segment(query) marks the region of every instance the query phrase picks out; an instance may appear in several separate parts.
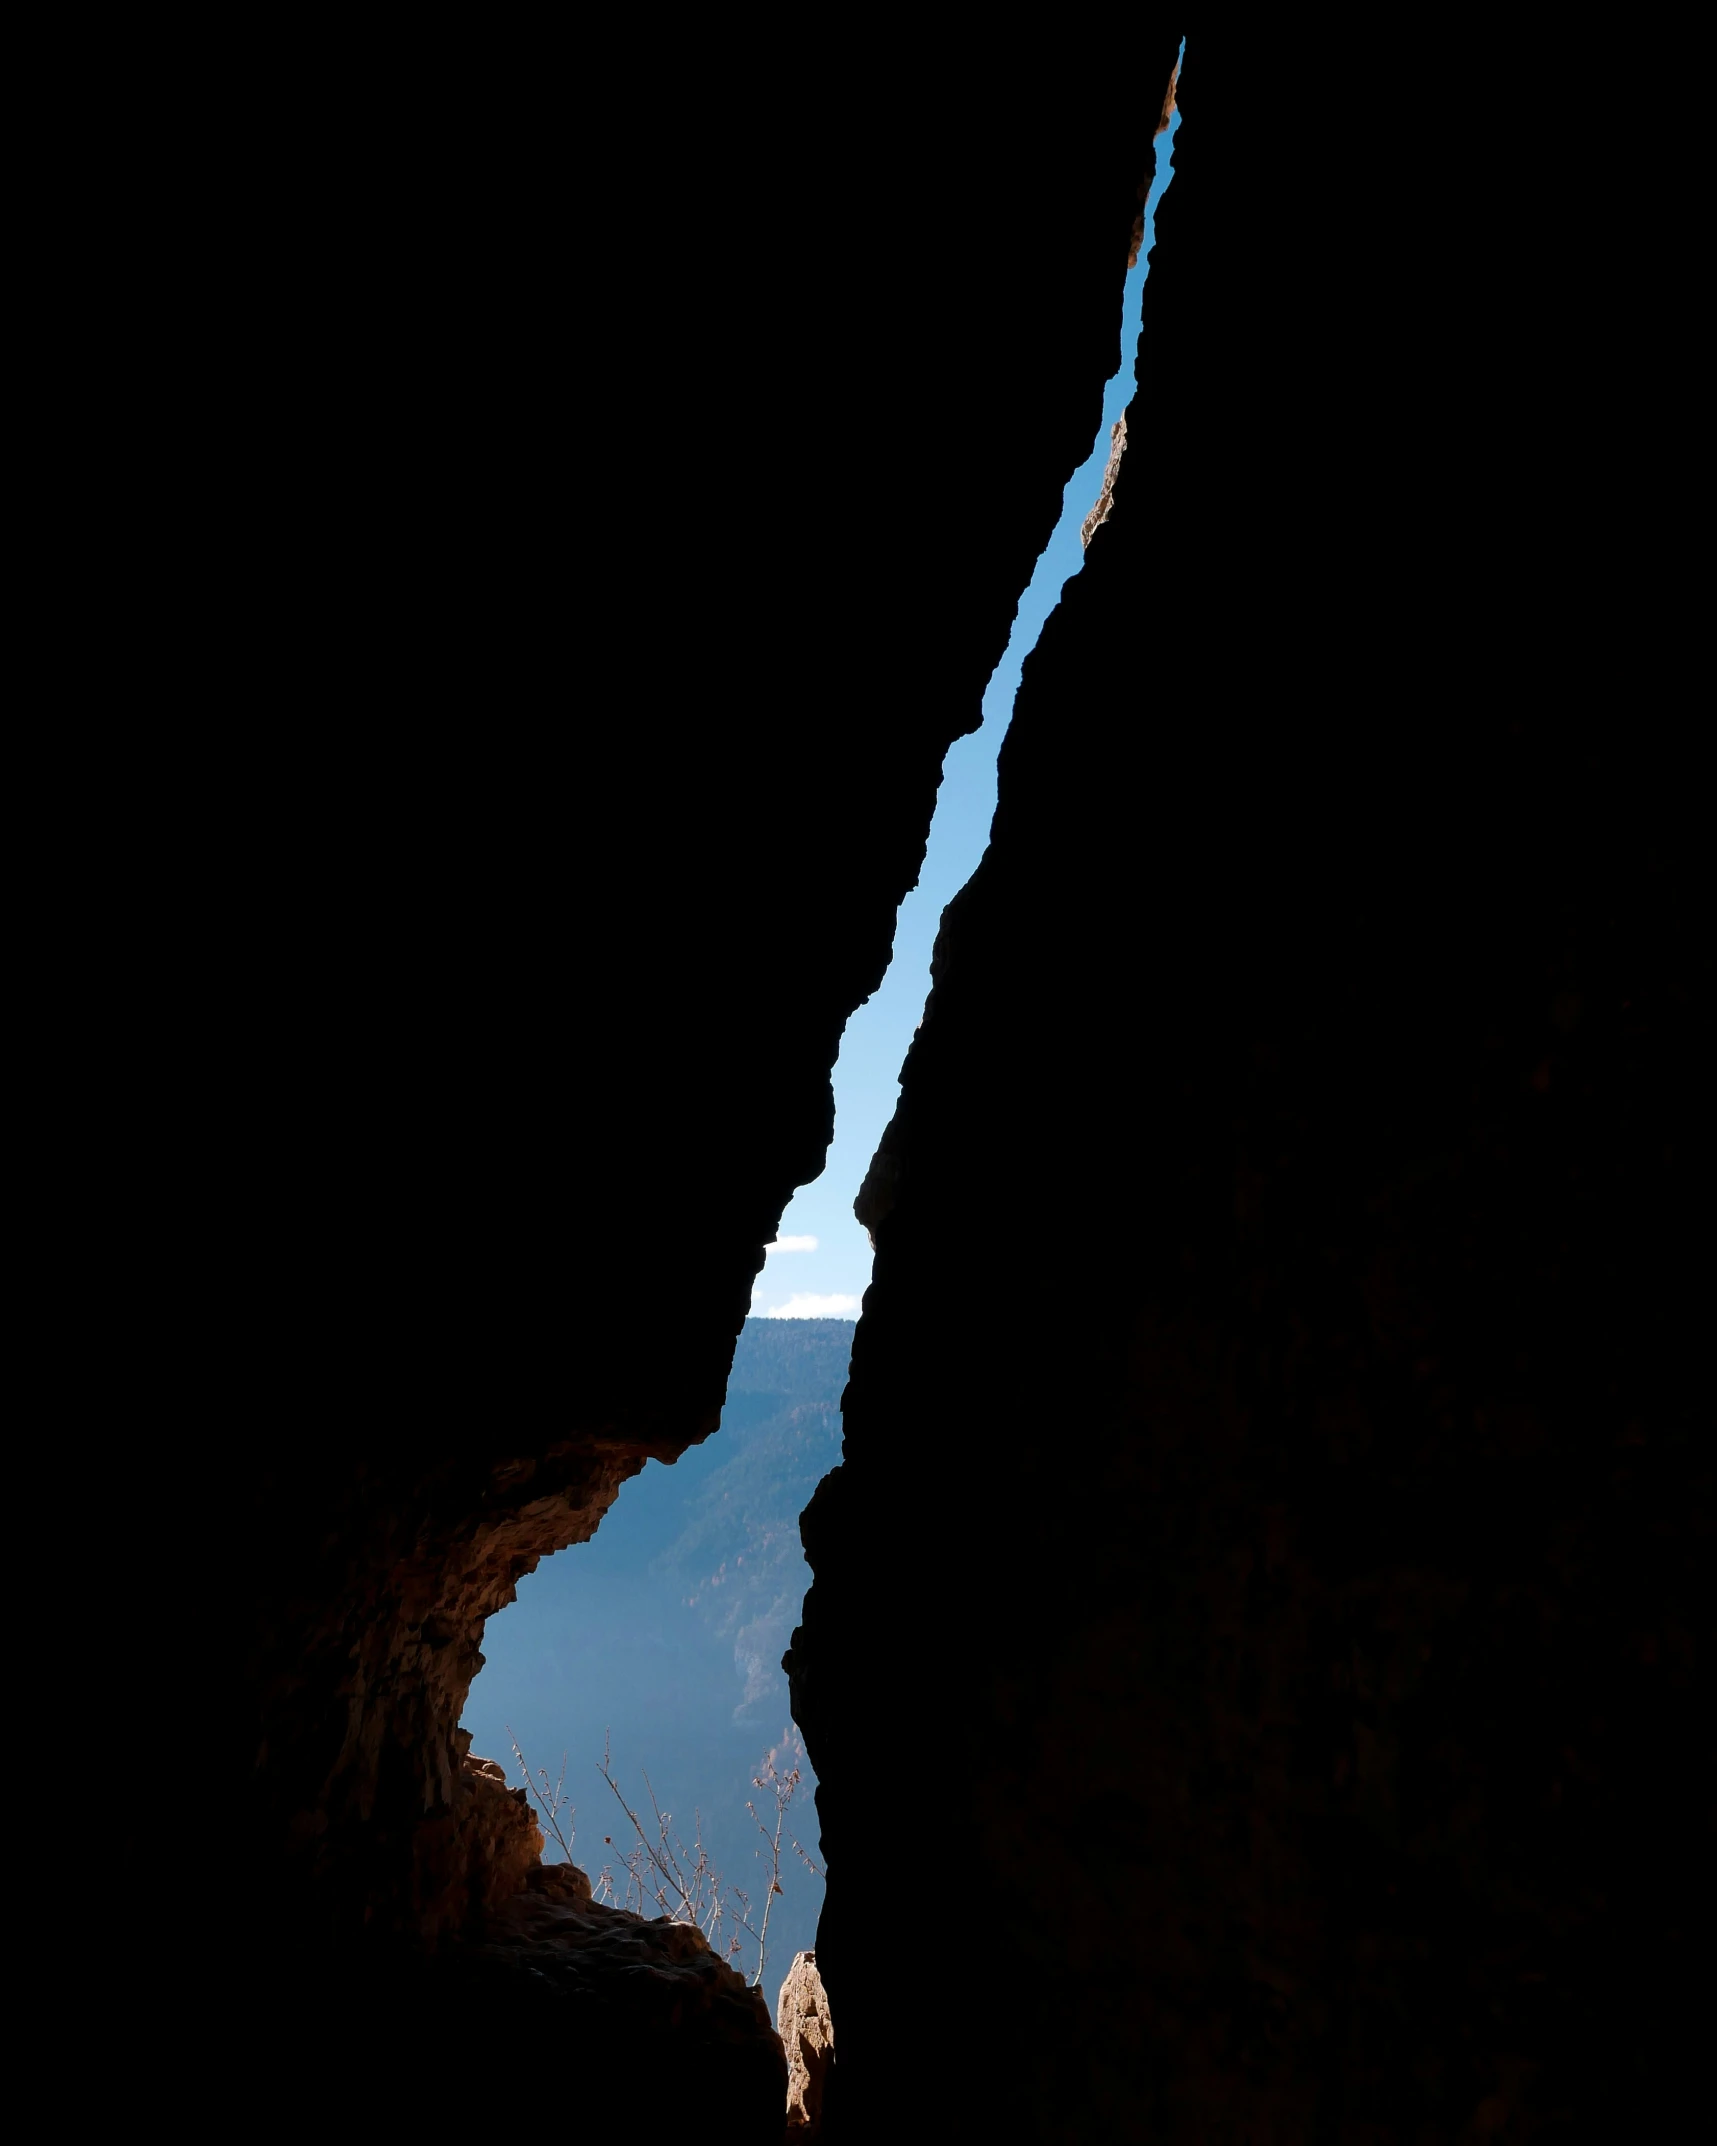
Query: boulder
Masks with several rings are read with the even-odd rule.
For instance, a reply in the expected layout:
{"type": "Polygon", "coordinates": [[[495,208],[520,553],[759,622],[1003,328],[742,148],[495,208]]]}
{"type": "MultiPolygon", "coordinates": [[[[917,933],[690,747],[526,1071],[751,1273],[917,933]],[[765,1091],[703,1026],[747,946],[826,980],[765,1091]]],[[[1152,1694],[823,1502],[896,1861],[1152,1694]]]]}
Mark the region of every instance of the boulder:
{"type": "Polygon", "coordinates": [[[826,2074],[833,2065],[834,2039],[828,2000],[817,1969],[815,1951],[799,1952],[778,1994],[777,2029],[786,2054],[788,2070],[787,2129],[791,2138],[813,2139],[820,2136],[826,2074]]]}

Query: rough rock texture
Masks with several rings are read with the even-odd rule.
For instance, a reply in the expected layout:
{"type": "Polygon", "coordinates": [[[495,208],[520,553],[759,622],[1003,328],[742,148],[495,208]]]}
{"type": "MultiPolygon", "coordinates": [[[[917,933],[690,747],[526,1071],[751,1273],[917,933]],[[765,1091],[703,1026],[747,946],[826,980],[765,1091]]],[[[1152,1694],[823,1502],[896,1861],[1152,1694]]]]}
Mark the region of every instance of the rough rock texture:
{"type": "Polygon", "coordinates": [[[1688,570],[1658,473],[1679,463],[1693,380],[1687,289],[1655,219],[1685,183],[1657,139],[1594,211],[1563,212],[1605,102],[1606,61],[1484,39],[1481,97],[1446,48],[1371,34],[1319,50],[1316,125],[1299,105],[1311,31],[1255,17],[1229,35],[1188,33],[1174,182],[1159,215],[1137,398],[1109,519],[1025,669],[989,855],[943,921],[932,1000],[862,1212],[878,1249],[844,1405],[845,1457],[802,1517],[814,1583],[788,1660],[818,1787],[828,1891],[816,1949],[842,2038],[824,2121],[839,2146],[888,2136],[918,2092],[923,2032],[891,1984],[894,1934],[874,1912],[910,1872],[889,1829],[902,1662],[922,1665],[969,1955],[1006,1964],[960,2021],[963,2128],[975,2139],[1371,2146],[1672,2135],[1664,2104],[1701,2049],[1710,1928],[1712,1467],[1688,1220],[1708,984],[1686,711],[1688,570]]]}
{"type": "Polygon", "coordinates": [[[1095,530],[1107,520],[1111,508],[1114,490],[1126,444],[1126,422],[1124,414],[1111,425],[1111,446],[1098,498],[1082,524],[1080,533],[1082,549],[1088,548],[1095,530]]]}
{"type": "Polygon", "coordinates": [[[647,1919],[592,1901],[584,1874],[563,1865],[535,1870],[525,1889],[488,1917],[476,1941],[453,1956],[444,1969],[452,2022],[468,2026],[471,2012],[509,2036],[538,2037],[545,2048],[578,2046],[619,2085],[622,2104],[629,2073],[650,2098],[683,2106],[705,2101],[718,2134],[772,2140],[779,2135],[789,2071],[762,1994],[714,1954],[698,1928],[661,1919],[647,1919]]]}
{"type": "MultiPolygon", "coordinates": [[[[1135,217],[1130,240],[1127,265],[1129,269],[1136,266],[1144,246],[1144,205],[1147,200],[1155,171],[1147,174],[1138,187],[1137,196],[1140,206],[1135,217]]],[[[1179,67],[1177,62],[1175,71],[1171,76],[1154,135],[1158,140],[1167,131],[1175,114],[1179,67]]]]}
{"type": "Polygon", "coordinates": [[[586,1875],[573,1866],[537,1864],[510,1898],[479,1917],[463,1942],[427,1955],[420,1950],[342,1963],[343,1979],[307,1990],[286,2016],[293,2034],[285,2063],[255,2074],[296,2116],[368,2124],[408,2116],[414,2124],[563,2124],[620,2135],[661,2136],[687,2122],[715,2141],[779,2146],[788,2086],[787,2064],[762,1994],[716,1957],[698,1929],[595,1904],[586,1875]]]}
{"type": "Polygon", "coordinates": [[[524,1786],[508,1787],[506,1771],[498,1762],[469,1755],[470,1731],[456,1730],[454,1743],[461,1756],[460,1774],[456,1777],[450,1812],[439,1822],[448,1836],[446,1846],[439,1847],[433,1866],[465,1873],[469,1892],[459,1906],[458,1927],[471,1927],[518,1893],[530,1877],[543,1873],[539,1860],[545,1844],[524,1786]]]}
{"type": "MultiPolygon", "coordinates": [[[[209,1759],[243,1853],[221,1861],[209,1926],[243,1933],[246,1973],[217,1975],[209,2031],[243,2078],[364,2073],[394,2091],[393,2040],[439,2018],[428,1956],[467,1952],[519,1877],[527,1839],[493,1775],[467,1768],[456,1728],[485,1625],[541,1557],[589,1538],[626,1478],[710,1434],[751,1284],[790,1192],[822,1165],[841,1027],[885,970],[897,902],[914,879],[947,742],[972,727],[1021,589],[1092,435],[1113,359],[1128,226],[1175,40],[1116,10],[1110,88],[1123,114],[1094,147],[1080,95],[1090,24],[999,56],[974,100],[962,38],[801,56],[804,94],[781,94],[778,40],[729,28],[611,48],[579,78],[520,46],[389,49],[376,92],[355,49],[308,96],[256,108],[154,301],[197,361],[174,416],[196,604],[166,718],[133,744],[148,863],[120,907],[135,1099],[116,1261],[149,1280],[145,1363],[171,1419],[167,1533],[149,1539],[155,1568],[184,1573],[220,1642],[209,1759]],[[957,468],[961,519],[940,507],[957,468]]],[[[561,2054],[580,2063],[575,2004],[561,2054]]]]}
{"type": "Polygon", "coordinates": [[[827,1997],[817,1971],[815,1951],[797,1953],[779,1992],[775,2024],[788,2064],[787,2120],[789,2136],[810,2141],[821,2137],[825,2079],[835,2060],[834,2033],[827,1997]]]}
{"type": "Polygon", "coordinates": [[[652,2012],[699,2021],[695,2032],[720,2045],[773,2048],[777,2108],[786,2083],[781,2051],[771,2043],[767,2007],[762,1995],[715,1955],[699,1930],[689,1924],[646,1918],[592,1901],[583,1875],[562,1865],[539,1869],[516,1895],[487,1919],[477,1941],[460,1957],[479,1974],[496,1965],[513,1974],[541,1976],[552,1984],[575,1985],[591,2006],[616,2012],[615,2033],[649,2040],[652,2012]]]}

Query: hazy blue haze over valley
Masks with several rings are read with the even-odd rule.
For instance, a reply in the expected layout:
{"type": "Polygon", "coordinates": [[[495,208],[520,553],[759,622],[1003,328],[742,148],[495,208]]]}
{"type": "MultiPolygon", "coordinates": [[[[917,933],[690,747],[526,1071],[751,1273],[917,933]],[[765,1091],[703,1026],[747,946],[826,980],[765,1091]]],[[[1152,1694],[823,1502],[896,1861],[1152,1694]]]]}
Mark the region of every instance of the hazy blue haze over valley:
{"type": "MultiPolygon", "coordinates": [[[[636,1809],[645,1795],[641,1767],[690,1845],[694,1803],[703,1811],[705,1841],[725,1878],[756,1895],[758,1840],[745,1809],[762,1757],[773,1748],[783,1768],[798,1761],[806,1774],[790,1814],[790,1828],[819,1863],[811,1778],[789,1721],[786,1679],[779,1668],[810,1578],[798,1536],[798,1516],[821,1477],[840,1459],[839,1404],[854,1328],[849,1320],[748,1320],[738,1344],[720,1432],[668,1469],[654,1462],[624,1488],[593,1539],[546,1561],[520,1583],[517,1602],[488,1626],[485,1668],[473,1688],[464,1717],[477,1755],[499,1759],[519,1779],[506,1734],[509,1722],[531,1764],[558,1773],[563,1749],[575,1809],[574,1859],[594,1874],[612,1861],[620,1893],[624,1818],[596,1767],[611,1731],[613,1771],[636,1809]]],[[[795,1950],[812,1947],[823,1887],[790,1852],[770,1931],[769,2001],[795,1950]]]]}

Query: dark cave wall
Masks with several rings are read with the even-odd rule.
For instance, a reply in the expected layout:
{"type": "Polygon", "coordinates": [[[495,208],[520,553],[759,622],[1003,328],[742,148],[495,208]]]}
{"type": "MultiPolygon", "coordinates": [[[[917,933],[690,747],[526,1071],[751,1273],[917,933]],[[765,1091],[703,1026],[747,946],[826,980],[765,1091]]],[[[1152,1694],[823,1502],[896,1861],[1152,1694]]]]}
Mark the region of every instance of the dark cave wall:
{"type": "Polygon", "coordinates": [[[1601,68],[1589,50],[1526,55],[1493,38],[1469,94],[1425,46],[1364,35],[1312,67],[1297,37],[1250,23],[1243,38],[1189,34],[1174,183],[1159,217],[1139,378],[1114,508],[1024,672],[989,854],[944,920],[932,999],[862,1211],[878,1245],[844,1406],[846,1455],[802,1520],[814,1581],[787,1663],[813,1763],[829,1882],[817,1950],[839,2036],[829,2137],[865,2139],[915,2105],[927,2042],[948,2042],[890,1980],[892,1903],[924,1860],[897,1832],[899,1662],[925,1663],[948,1802],[954,1897],[917,1902],[986,1978],[957,2025],[963,2124],[996,2139],[1409,2141],[1620,2135],[1662,2105],[1691,2052],[1708,1827],[1710,1464],[1689,1354],[1698,1320],[1685,1256],[1694,1019],[1708,976],[1696,930],[1680,557],[1654,461],[1689,393],[1682,287],[1644,216],[1671,156],[1559,221],[1552,196],[1595,157],[1601,68]],[[1607,449],[1592,413],[1625,407],[1645,441],[1607,449]],[[910,1586],[874,1585],[880,1550],[910,1586]]]}
{"type": "MultiPolygon", "coordinates": [[[[915,877],[947,742],[977,724],[979,699],[1113,370],[1129,226],[1176,40],[1130,23],[1116,47],[1138,117],[1089,140],[1084,37],[1000,60],[972,98],[961,53],[924,46],[905,78],[883,49],[849,54],[838,94],[782,102],[728,52],[715,75],[631,53],[598,100],[643,118],[673,153],[620,158],[569,123],[509,62],[493,103],[477,55],[452,129],[444,97],[329,104],[288,189],[265,114],[222,203],[204,207],[199,263],[239,231],[220,378],[206,378],[210,498],[249,540],[216,550],[206,586],[209,677],[256,681],[241,725],[198,697],[157,748],[168,788],[197,767],[199,809],[165,828],[158,969],[148,1020],[210,1074],[169,1108],[182,1230],[158,1349],[195,1365],[186,1464],[210,1482],[235,1394],[246,1394],[239,1524],[204,1531],[234,1669],[219,1702],[245,1855],[234,1900],[285,1985],[323,1991],[359,1931],[414,1949],[458,1940],[516,1888],[533,1845],[512,1801],[463,1764],[455,1729],[488,1617],[541,1556],[586,1538],[627,1476],[711,1433],[751,1282],[791,1190],[819,1170],[831,1123],[828,1076],[846,1017],[883,975],[898,901],[915,877]],[[796,872],[802,898],[765,907],[771,889],[796,872]]],[[[270,2005],[233,1997],[267,2041],[270,2005]]]]}

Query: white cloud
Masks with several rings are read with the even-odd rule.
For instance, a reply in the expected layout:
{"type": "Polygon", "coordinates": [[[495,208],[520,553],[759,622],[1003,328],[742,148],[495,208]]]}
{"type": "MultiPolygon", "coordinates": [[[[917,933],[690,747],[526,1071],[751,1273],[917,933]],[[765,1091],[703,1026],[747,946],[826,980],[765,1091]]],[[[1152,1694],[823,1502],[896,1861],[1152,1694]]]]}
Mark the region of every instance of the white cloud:
{"type": "Polygon", "coordinates": [[[786,1304],[768,1308],[759,1315],[771,1318],[849,1318],[857,1316],[861,1302],[860,1296],[849,1294],[817,1294],[793,1291],[786,1304]]]}
{"type": "Polygon", "coordinates": [[[818,1248],[819,1240],[815,1235],[790,1235],[776,1240],[765,1247],[766,1254],[790,1252],[797,1253],[815,1252],[818,1248]]]}

